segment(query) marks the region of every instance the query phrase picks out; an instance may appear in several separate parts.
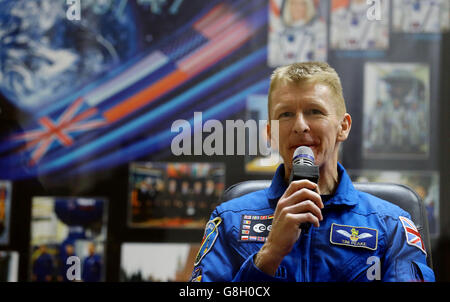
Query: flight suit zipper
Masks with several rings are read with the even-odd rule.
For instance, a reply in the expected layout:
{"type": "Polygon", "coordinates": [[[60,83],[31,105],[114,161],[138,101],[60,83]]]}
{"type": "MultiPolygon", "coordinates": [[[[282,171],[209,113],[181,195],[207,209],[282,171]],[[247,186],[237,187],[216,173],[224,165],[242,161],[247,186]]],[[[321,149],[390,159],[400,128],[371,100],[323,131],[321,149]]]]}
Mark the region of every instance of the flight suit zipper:
{"type": "Polygon", "coordinates": [[[306,229],[302,230],[302,234],[301,235],[303,240],[301,247],[302,253],[301,270],[302,274],[301,279],[302,282],[310,282],[309,271],[309,267],[311,239],[311,226],[309,225],[306,229]]]}

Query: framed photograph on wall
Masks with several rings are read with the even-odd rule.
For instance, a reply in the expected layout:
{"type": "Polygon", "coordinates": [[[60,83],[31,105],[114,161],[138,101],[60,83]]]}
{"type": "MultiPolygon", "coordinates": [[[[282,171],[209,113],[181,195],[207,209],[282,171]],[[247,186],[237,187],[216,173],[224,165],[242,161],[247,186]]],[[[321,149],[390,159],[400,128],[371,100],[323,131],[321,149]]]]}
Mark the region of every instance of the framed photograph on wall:
{"type": "Polygon", "coordinates": [[[270,0],[269,9],[269,25],[268,48],[268,66],[275,67],[290,64],[295,62],[310,61],[327,61],[327,30],[326,17],[324,7],[325,1],[321,0],[270,0]]]}
{"type": "Polygon", "coordinates": [[[380,10],[379,16],[380,20],[370,20],[368,17],[368,5],[366,0],[331,0],[331,10],[330,43],[332,49],[341,50],[386,50],[389,46],[389,2],[385,0],[380,1],[380,6],[375,8],[380,10]]]}
{"type": "Polygon", "coordinates": [[[61,282],[74,281],[93,282],[104,281],[106,239],[107,231],[107,200],[100,198],[63,197],[34,197],[32,201],[30,256],[30,281],[43,282],[61,282]]]}
{"type": "Polygon", "coordinates": [[[430,74],[428,65],[416,63],[366,63],[364,73],[363,150],[363,157],[369,159],[427,159],[430,151],[430,74]]]}
{"type": "Polygon", "coordinates": [[[190,280],[193,270],[195,261],[200,245],[187,243],[123,243],[121,249],[120,277],[120,281],[129,282],[186,282],[190,280]]]}
{"type": "Polygon", "coordinates": [[[381,170],[349,170],[349,174],[353,182],[386,182],[406,185],[415,191],[420,197],[424,203],[426,209],[430,235],[433,239],[439,236],[440,226],[439,222],[440,202],[440,197],[439,190],[440,182],[439,173],[436,171],[403,171],[381,170]]]}
{"type": "Polygon", "coordinates": [[[450,28],[450,1],[446,0],[393,0],[393,29],[395,32],[410,33],[439,33],[448,31],[450,28]]]}
{"type": "Polygon", "coordinates": [[[16,251],[0,251],[0,282],[17,282],[18,280],[19,253],[16,251]]]}
{"type": "Polygon", "coordinates": [[[129,187],[128,222],[131,227],[168,228],[186,228],[203,229],[211,213],[220,201],[225,185],[225,165],[221,163],[186,163],[164,162],[135,162],[130,164],[129,187]]]}
{"type": "Polygon", "coordinates": [[[246,104],[246,109],[245,113],[247,122],[252,120],[253,124],[248,124],[255,129],[249,128],[249,132],[246,136],[246,145],[248,149],[245,153],[245,171],[248,173],[262,173],[272,175],[276,170],[278,166],[282,161],[276,146],[271,146],[268,140],[267,131],[266,129],[269,117],[268,116],[268,96],[265,94],[254,94],[247,97],[246,104]],[[256,148],[250,149],[250,146],[259,146],[256,148]]]}
{"type": "Polygon", "coordinates": [[[5,245],[9,244],[10,221],[11,209],[11,205],[12,183],[9,181],[0,181],[0,245],[5,245]]]}

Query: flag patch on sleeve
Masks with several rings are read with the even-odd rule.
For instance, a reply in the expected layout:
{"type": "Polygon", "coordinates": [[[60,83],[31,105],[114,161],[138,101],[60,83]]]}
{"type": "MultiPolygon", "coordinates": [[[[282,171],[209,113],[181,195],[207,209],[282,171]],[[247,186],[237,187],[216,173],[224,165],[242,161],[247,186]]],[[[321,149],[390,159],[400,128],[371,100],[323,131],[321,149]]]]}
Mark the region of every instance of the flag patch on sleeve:
{"type": "Polygon", "coordinates": [[[416,247],[422,251],[426,256],[426,250],[422,239],[421,238],[420,234],[414,223],[409,219],[405,217],[401,216],[399,216],[399,218],[402,223],[405,232],[407,244],[416,247]]]}

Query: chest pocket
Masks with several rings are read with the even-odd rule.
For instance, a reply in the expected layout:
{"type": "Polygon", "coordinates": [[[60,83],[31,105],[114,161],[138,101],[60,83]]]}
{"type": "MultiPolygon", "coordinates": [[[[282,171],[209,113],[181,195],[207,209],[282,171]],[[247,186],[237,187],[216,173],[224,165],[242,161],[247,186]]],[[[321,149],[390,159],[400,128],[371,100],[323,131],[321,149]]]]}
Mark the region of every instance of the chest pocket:
{"type": "MultiPolygon", "coordinates": [[[[375,280],[381,276],[381,260],[378,255],[382,255],[383,245],[382,240],[377,237],[377,244],[375,249],[364,248],[356,244],[338,241],[339,238],[330,236],[330,229],[317,231],[311,252],[313,253],[312,260],[312,270],[313,280],[322,281],[336,281],[340,282],[357,281],[362,282],[375,280]],[[325,240],[317,240],[319,236],[325,240]]],[[[365,247],[373,247],[366,243],[365,247]]],[[[348,231],[351,233],[351,229],[348,231]]],[[[359,232],[362,234],[365,232],[359,232]]]]}

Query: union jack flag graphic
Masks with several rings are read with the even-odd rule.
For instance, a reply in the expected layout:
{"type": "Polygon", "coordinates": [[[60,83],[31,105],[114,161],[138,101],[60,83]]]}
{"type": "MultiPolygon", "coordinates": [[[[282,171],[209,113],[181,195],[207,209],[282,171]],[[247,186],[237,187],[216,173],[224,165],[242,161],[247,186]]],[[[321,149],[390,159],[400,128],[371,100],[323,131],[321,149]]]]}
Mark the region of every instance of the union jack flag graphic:
{"type": "MultiPolygon", "coordinates": [[[[268,76],[271,71],[266,67],[267,49],[263,42],[267,23],[267,6],[265,1],[257,1],[258,5],[245,0],[233,1],[212,0],[193,16],[188,18],[178,30],[171,32],[163,39],[156,40],[146,46],[135,56],[129,59],[124,58],[117,66],[111,66],[107,74],[102,74],[89,79],[89,85],[76,87],[51,101],[43,100],[42,106],[14,132],[0,130],[0,178],[12,180],[26,179],[36,176],[49,175],[55,179],[103,170],[166,151],[175,135],[171,127],[173,121],[180,118],[189,119],[194,111],[202,111],[204,119],[222,120],[245,109],[246,99],[251,95],[265,93],[269,85],[268,76]],[[253,71],[241,80],[235,81],[249,70],[253,71]],[[258,43],[247,43],[252,40],[258,43]]],[[[192,118],[188,121],[193,127],[194,123],[192,118]]]]}
{"type": "Polygon", "coordinates": [[[406,239],[408,244],[416,247],[426,254],[427,254],[425,248],[423,241],[421,238],[420,234],[415,225],[412,221],[405,217],[401,216],[398,217],[401,221],[405,231],[406,239]]]}
{"type": "Polygon", "coordinates": [[[70,133],[73,132],[85,131],[97,128],[105,125],[108,123],[102,119],[89,119],[97,114],[96,108],[90,108],[86,110],[80,110],[83,102],[83,98],[79,98],[63,112],[59,118],[54,122],[50,117],[44,116],[39,119],[40,129],[34,129],[12,137],[13,140],[26,141],[26,143],[21,149],[34,149],[30,160],[29,165],[35,165],[47,152],[50,148],[53,142],[57,142],[63,146],[68,147],[74,144],[74,140],[70,133]]]}

